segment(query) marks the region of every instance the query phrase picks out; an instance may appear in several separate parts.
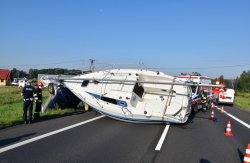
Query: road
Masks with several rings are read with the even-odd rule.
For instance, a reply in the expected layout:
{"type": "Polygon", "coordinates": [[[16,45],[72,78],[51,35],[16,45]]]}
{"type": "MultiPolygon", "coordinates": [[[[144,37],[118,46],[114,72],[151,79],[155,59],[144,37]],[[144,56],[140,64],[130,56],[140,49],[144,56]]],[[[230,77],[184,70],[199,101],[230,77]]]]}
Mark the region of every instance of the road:
{"type": "MultiPolygon", "coordinates": [[[[219,163],[223,162],[232,163],[242,162],[244,157],[246,147],[250,140],[250,129],[215,108],[215,121],[209,120],[210,115],[210,111],[200,112],[190,119],[189,123],[182,125],[170,125],[167,135],[163,143],[160,151],[156,151],[155,149],[164,130],[166,125],[133,124],[114,120],[107,117],[101,117],[93,111],[54,119],[41,121],[28,125],[19,125],[0,130],[0,150],[15,144],[33,139],[45,134],[97,117],[100,118],[95,120],[61,132],[40,139],[0,153],[0,163],[18,162],[18,163],[41,162],[51,163],[58,162],[104,162],[113,163],[124,162],[135,163],[139,162],[172,163],[181,163],[185,162],[196,163],[219,163]],[[225,129],[229,119],[231,122],[233,137],[224,136],[225,129]]],[[[225,110],[250,125],[250,112],[228,106],[224,106],[225,110]]]]}

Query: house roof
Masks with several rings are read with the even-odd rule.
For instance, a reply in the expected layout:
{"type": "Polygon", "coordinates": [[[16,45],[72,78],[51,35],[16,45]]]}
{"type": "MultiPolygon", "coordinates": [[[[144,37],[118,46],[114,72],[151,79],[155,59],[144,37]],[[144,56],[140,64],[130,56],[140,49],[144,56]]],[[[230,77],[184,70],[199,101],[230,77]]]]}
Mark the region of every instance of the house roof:
{"type": "Polygon", "coordinates": [[[0,70],[0,80],[6,80],[10,79],[10,77],[11,71],[9,70],[0,70]]]}

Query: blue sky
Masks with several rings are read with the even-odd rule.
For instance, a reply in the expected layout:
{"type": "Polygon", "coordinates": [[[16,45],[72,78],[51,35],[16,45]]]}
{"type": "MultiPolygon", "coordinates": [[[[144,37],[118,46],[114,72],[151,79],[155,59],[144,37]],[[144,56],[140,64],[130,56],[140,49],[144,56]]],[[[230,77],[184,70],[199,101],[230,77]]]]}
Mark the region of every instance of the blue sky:
{"type": "Polygon", "coordinates": [[[89,59],[95,59],[96,67],[105,68],[109,65],[117,65],[125,67],[132,67],[143,65],[154,70],[159,70],[171,75],[176,75],[182,72],[188,72],[196,71],[200,72],[204,75],[215,77],[223,74],[227,78],[234,78],[242,73],[243,70],[250,70],[250,0],[244,0],[169,0],[74,0],[70,1],[56,0],[0,0],[0,58],[1,56],[0,68],[15,68],[26,70],[30,68],[52,68],[56,67],[69,68],[88,69],[89,65],[89,59]]]}

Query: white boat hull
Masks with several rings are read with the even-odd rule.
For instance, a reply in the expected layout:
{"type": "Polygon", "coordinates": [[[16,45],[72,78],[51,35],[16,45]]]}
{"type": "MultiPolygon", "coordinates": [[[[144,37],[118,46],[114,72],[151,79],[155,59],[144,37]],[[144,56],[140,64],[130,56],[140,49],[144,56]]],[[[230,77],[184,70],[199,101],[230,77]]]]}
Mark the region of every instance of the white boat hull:
{"type": "Polygon", "coordinates": [[[191,90],[189,86],[181,85],[158,84],[154,84],[154,82],[170,82],[181,83],[170,76],[157,72],[142,70],[124,69],[116,70],[103,71],[77,76],[64,82],[65,86],[69,88],[77,97],[97,111],[107,116],[119,120],[140,123],[185,123],[188,119],[191,109],[191,90]],[[140,83],[140,81],[144,81],[144,83],[140,83]]]}

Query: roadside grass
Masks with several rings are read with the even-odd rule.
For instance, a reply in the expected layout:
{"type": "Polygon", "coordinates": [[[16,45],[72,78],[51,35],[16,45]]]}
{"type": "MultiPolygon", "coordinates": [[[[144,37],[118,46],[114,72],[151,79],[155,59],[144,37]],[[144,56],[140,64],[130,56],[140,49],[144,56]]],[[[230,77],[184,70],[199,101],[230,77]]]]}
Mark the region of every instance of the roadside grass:
{"type": "Polygon", "coordinates": [[[22,108],[23,104],[22,102],[18,102],[16,103],[1,105],[0,108],[0,128],[5,126],[14,125],[18,124],[22,122],[22,112],[23,114],[22,108]]]}
{"type": "Polygon", "coordinates": [[[22,102],[21,93],[22,89],[18,87],[0,87],[0,106],[5,105],[21,102],[22,102]]]}
{"type": "Polygon", "coordinates": [[[250,112],[250,93],[236,92],[235,102],[235,106],[242,109],[247,110],[249,110],[250,112]]]}
{"type": "Polygon", "coordinates": [[[20,123],[22,120],[22,108],[23,104],[21,95],[21,91],[22,89],[18,87],[1,87],[0,90],[0,127],[2,127],[10,125],[14,125],[20,123]]]}
{"type": "MultiPolygon", "coordinates": [[[[22,123],[23,105],[23,98],[21,94],[22,89],[18,87],[0,87],[0,128],[7,127],[5,126],[10,126],[20,124],[22,123]]],[[[41,113],[41,119],[51,117],[61,116],[67,114],[76,112],[77,110],[69,108],[67,109],[63,109],[55,108],[57,109],[47,111],[43,113],[41,113]]],[[[45,102],[48,96],[49,96],[49,92],[45,89],[43,91],[43,101],[45,102]]],[[[34,109],[33,107],[33,111],[34,113],[34,109]]]]}

